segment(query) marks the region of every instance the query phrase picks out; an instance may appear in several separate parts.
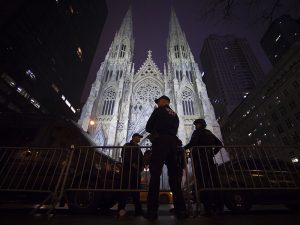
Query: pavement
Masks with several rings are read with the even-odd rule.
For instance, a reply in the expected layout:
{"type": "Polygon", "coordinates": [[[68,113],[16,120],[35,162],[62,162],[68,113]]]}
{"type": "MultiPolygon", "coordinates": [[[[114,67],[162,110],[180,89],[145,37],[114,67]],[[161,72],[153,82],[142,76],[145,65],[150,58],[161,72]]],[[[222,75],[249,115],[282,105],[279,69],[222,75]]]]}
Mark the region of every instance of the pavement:
{"type": "Polygon", "coordinates": [[[162,225],[177,225],[181,224],[192,225],[198,224],[207,225],[294,225],[299,224],[300,218],[300,214],[298,213],[292,212],[286,209],[282,206],[264,206],[256,207],[250,212],[246,214],[235,214],[225,211],[225,215],[206,218],[208,217],[199,216],[195,218],[190,218],[183,220],[176,219],[169,211],[170,205],[160,206],[159,217],[157,221],[151,222],[141,217],[136,217],[132,215],[132,207],[129,205],[129,215],[124,219],[120,220],[116,218],[116,211],[114,210],[104,213],[99,212],[99,213],[90,215],[76,214],[72,214],[66,209],[58,209],[53,217],[49,217],[44,213],[47,211],[42,211],[33,215],[30,215],[31,208],[25,207],[14,208],[4,207],[0,207],[0,224],[3,225],[114,225],[118,224],[127,225],[145,225],[149,224],[162,225]]]}

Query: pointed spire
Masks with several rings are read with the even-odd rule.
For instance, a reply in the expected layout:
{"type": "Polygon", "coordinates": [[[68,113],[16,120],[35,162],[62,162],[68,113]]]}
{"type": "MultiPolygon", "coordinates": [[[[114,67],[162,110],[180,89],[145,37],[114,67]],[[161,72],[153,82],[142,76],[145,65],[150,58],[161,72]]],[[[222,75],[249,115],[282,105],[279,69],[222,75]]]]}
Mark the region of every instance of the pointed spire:
{"type": "Polygon", "coordinates": [[[183,33],[181,28],[177,17],[175,11],[175,9],[172,5],[171,12],[169,26],[169,35],[172,35],[176,33],[183,33]]]}
{"type": "Polygon", "coordinates": [[[122,35],[132,36],[132,7],[130,6],[123,20],[120,28],[118,32],[121,36],[122,35]]]}

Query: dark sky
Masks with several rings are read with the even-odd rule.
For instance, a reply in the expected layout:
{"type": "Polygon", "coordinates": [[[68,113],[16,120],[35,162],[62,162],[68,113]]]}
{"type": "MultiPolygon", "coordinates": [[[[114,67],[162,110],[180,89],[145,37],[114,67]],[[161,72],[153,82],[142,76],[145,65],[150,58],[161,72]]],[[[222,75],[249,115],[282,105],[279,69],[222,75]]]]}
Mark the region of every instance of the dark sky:
{"type": "MultiPolygon", "coordinates": [[[[211,34],[218,34],[222,35],[229,34],[233,34],[239,37],[247,38],[264,71],[267,72],[271,69],[271,65],[261,47],[259,42],[268,26],[268,22],[262,19],[262,13],[271,8],[273,0],[264,0],[264,5],[249,7],[248,5],[238,4],[232,5],[233,12],[230,17],[224,18],[223,14],[224,10],[223,6],[212,8],[211,3],[218,0],[119,0],[107,0],[108,11],[108,15],[95,55],[89,74],[82,100],[85,101],[89,93],[92,82],[95,80],[96,74],[104,58],[113,39],[115,33],[119,28],[123,18],[130,4],[132,5],[133,19],[133,30],[135,41],[134,57],[135,69],[137,71],[147,56],[147,50],[151,49],[154,60],[162,71],[163,65],[167,60],[167,53],[166,44],[171,6],[173,4],[181,26],[186,35],[189,44],[196,61],[202,69],[199,56],[204,39],[211,34]],[[216,11],[211,13],[212,9],[216,9],[216,11]]],[[[291,12],[285,9],[283,5],[275,15],[278,16],[288,12],[291,16],[296,16],[300,14],[298,9],[291,12]]]]}

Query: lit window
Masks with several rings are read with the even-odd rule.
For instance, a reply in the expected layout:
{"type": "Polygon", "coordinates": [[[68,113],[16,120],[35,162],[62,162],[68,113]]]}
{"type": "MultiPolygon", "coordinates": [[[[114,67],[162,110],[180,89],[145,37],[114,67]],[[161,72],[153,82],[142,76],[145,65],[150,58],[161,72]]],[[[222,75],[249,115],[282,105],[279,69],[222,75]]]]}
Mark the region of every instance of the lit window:
{"type": "Polygon", "coordinates": [[[23,88],[19,87],[17,88],[17,92],[21,94],[23,97],[27,98],[31,97],[30,96],[27,91],[26,92],[23,88]]]}
{"type": "Polygon", "coordinates": [[[76,110],[72,107],[71,106],[71,111],[74,113],[76,113],[76,110]]]}
{"type": "Polygon", "coordinates": [[[29,69],[26,71],[26,75],[27,75],[33,80],[37,79],[36,78],[36,77],[33,72],[29,69]]]}
{"type": "Polygon", "coordinates": [[[71,107],[71,104],[66,98],[65,102],[68,107],[71,107]]]}
{"type": "Polygon", "coordinates": [[[78,56],[81,61],[82,61],[82,57],[83,55],[82,50],[79,46],[76,51],[78,56]]]}
{"type": "Polygon", "coordinates": [[[16,85],[15,81],[9,76],[3,73],[1,76],[3,80],[5,80],[11,87],[15,87],[16,85]]]}
{"type": "Polygon", "coordinates": [[[279,56],[276,54],[275,53],[274,58],[277,58],[279,56]]]}
{"type": "Polygon", "coordinates": [[[290,160],[294,163],[298,163],[299,161],[300,160],[296,157],[294,157],[290,160]]]}
{"type": "Polygon", "coordinates": [[[74,12],[74,10],[71,4],[69,7],[69,9],[71,14],[75,13],[74,12]]]}
{"type": "Polygon", "coordinates": [[[33,98],[30,99],[31,104],[32,104],[37,108],[39,109],[40,108],[40,104],[33,98]]]}
{"type": "Polygon", "coordinates": [[[276,42],[280,39],[281,35],[280,33],[276,38],[275,41],[276,42]]]}
{"type": "Polygon", "coordinates": [[[223,48],[226,50],[230,49],[226,46],[223,48]]]}
{"type": "Polygon", "coordinates": [[[251,132],[249,133],[248,134],[249,137],[253,135],[252,134],[251,132]]]}
{"type": "Polygon", "coordinates": [[[59,91],[58,87],[54,84],[51,85],[51,86],[54,90],[54,91],[58,93],[59,91]]]}

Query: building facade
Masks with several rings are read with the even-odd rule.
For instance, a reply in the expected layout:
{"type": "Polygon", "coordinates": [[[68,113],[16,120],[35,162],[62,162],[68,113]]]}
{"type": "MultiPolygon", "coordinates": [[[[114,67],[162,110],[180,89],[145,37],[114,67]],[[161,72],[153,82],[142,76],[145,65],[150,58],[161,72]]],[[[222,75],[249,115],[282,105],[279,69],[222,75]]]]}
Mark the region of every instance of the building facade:
{"type": "Polygon", "coordinates": [[[222,132],[225,144],[230,145],[276,146],[276,158],[291,160],[294,162],[299,162],[300,153],[299,149],[300,141],[300,80],[299,76],[300,70],[300,44],[294,44],[275,66],[268,75],[268,78],[262,87],[249,94],[245,100],[237,107],[227,119],[222,128],[222,132]]]}
{"type": "Polygon", "coordinates": [[[1,33],[0,38],[0,112],[34,113],[53,114],[76,120],[79,120],[81,104],[80,99],[99,40],[107,14],[107,9],[105,0],[67,0],[63,1],[47,0],[17,1],[13,0],[11,4],[3,5],[6,16],[0,16],[1,21],[0,26],[1,33]]]}
{"type": "Polygon", "coordinates": [[[221,36],[217,35],[212,35],[205,39],[203,47],[201,52],[200,57],[204,72],[204,81],[208,88],[208,95],[211,100],[220,123],[221,124],[223,119],[233,111],[240,103],[244,97],[264,79],[264,74],[247,40],[243,38],[237,38],[232,35],[221,36]]]}
{"type": "Polygon", "coordinates": [[[280,59],[289,49],[293,44],[300,41],[300,26],[299,22],[288,15],[284,15],[273,21],[261,40],[261,44],[267,56],[274,66],[280,59]]]}
{"type": "Polygon", "coordinates": [[[83,108],[79,123],[82,128],[90,133],[98,145],[122,145],[131,138],[132,134],[137,132],[145,135],[140,145],[148,145],[150,144],[146,136],[145,126],[147,121],[155,107],[154,99],[162,95],[166,95],[170,97],[171,101],[171,108],[177,112],[180,119],[180,125],[178,133],[179,138],[185,143],[190,139],[193,129],[193,121],[198,118],[205,118],[209,128],[221,139],[220,129],[215,117],[214,111],[207,94],[206,87],[201,78],[201,73],[188,44],[185,35],[180,26],[174,10],[172,8],[169,26],[169,34],[167,42],[167,48],[168,62],[164,66],[163,72],[158,68],[154,61],[150,50],[148,51],[146,59],[142,66],[136,71],[132,60],[134,49],[134,38],[132,26],[132,14],[130,8],[126,14],[120,29],[116,33],[113,41],[106,56],[104,61],[102,62],[95,81],[92,85],[90,94],[83,108]]]}

